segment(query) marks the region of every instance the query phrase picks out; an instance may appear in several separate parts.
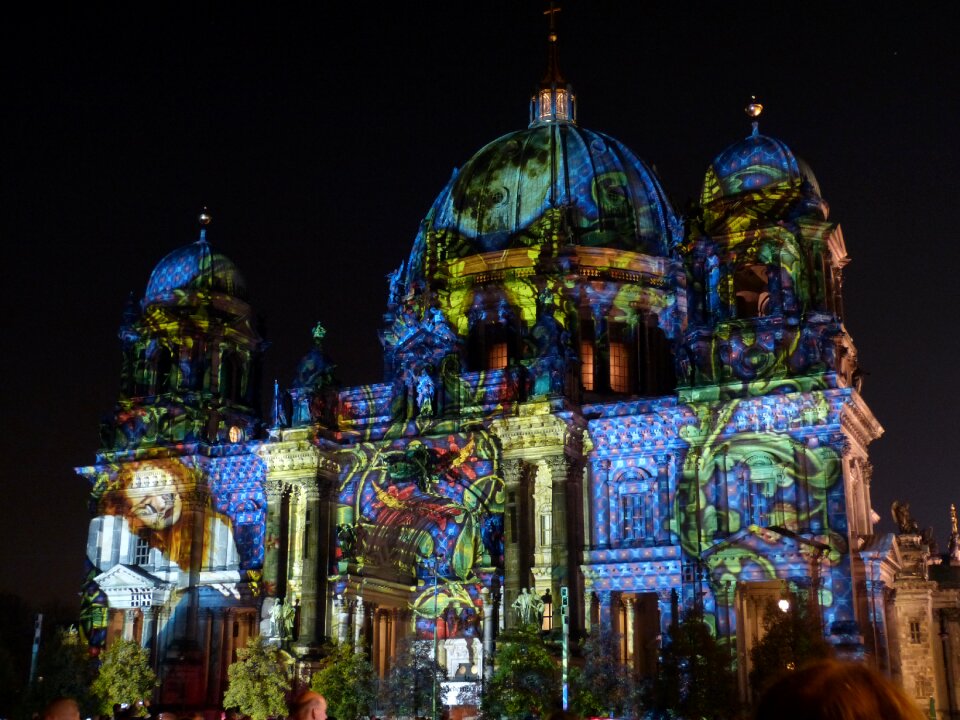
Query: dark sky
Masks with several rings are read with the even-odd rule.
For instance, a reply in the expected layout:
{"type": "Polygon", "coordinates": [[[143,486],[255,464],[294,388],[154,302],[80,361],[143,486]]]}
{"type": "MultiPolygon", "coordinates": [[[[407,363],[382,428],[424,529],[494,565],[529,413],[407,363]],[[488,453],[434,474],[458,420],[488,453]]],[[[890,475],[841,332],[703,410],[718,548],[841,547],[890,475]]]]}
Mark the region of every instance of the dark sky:
{"type": "MultiPolygon", "coordinates": [[[[254,308],[265,317],[270,340],[266,377],[288,381],[318,319],[328,327],[327,346],[347,384],[380,379],[379,329],[386,296],[386,274],[405,258],[423,216],[451,173],[486,142],[526,125],[528,96],[545,69],[545,3],[538,1],[422,2],[342,3],[322,14],[193,3],[188,11],[131,3],[105,10],[82,7],[3,24],[0,102],[4,337],[0,390],[3,498],[0,591],[73,603],[81,574],[87,524],[86,485],[71,469],[94,461],[100,417],[112,408],[118,390],[119,356],[116,332],[128,292],[141,297],[152,267],[168,252],[197,238],[197,212],[206,204],[215,219],[207,237],[245,272],[254,308]]],[[[742,109],[751,93],[765,104],[761,131],[780,138],[812,165],[853,258],[845,273],[846,321],[867,374],[863,394],[887,432],[874,446],[874,506],[888,531],[891,500],[907,499],[922,526],[933,525],[945,546],[949,502],[960,500],[951,466],[955,390],[949,370],[960,355],[951,317],[958,307],[956,205],[959,28],[931,4],[858,2],[752,3],[569,0],[559,15],[562,68],[578,92],[581,125],[616,136],[654,166],[678,208],[697,196],[709,159],[749,131],[742,109]]]]}

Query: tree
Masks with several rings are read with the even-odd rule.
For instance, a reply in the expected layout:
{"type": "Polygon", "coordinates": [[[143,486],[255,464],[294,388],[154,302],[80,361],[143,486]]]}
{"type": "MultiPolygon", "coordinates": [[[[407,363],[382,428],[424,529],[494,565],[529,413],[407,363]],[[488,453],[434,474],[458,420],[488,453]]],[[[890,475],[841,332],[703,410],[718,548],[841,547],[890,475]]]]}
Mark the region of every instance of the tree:
{"type": "Polygon", "coordinates": [[[70,697],[76,700],[83,716],[90,716],[96,711],[97,701],[91,694],[91,687],[96,675],[95,661],[90,657],[88,649],[80,639],[79,634],[74,626],[67,629],[54,629],[42,644],[38,655],[36,678],[28,693],[28,706],[39,709],[58,697],[70,697]]]}
{"type": "Polygon", "coordinates": [[[671,626],[661,652],[661,661],[656,678],[641,693],[648,717],[656,719],[675,718],[734,718],[739,710],[739,703],[735,676],[729,651],[719,644],[701,609],[693,608],[684,613],[682,618],[671,626]]]}
{"type": "Polygon", "coordinates": [[[582,717],[610,715],[617,716],[632,715],[631,709],[634,686],[634,679],[629,669],[620,662],[619,651],[620,636],[606,630],[601,630],[589,636],[582,644],[583,667],[573,669],[570,682],[572,698],[571,703],[573,711],[582,717]]]}
{"type": "Polygon", "coordinates": [[[542,715],[560,705],[560,670],[537,626],[532,623],[525,623],[514,629],[505,631],[500,635],[496,657],[496,667],[492,678],[484,687],[482,695],[482,705],[484,716],[491,717],[524,718],[530,714],[542,715]]]}
{"type": "Polygon", "coordinates": [[[380,700],[381,707],[389,714],[400,716],[430,715],[432,711],[433,694],[435,685],[438,693],[438,708],[441,702],[440,694],[442,682],[446,679],[446,674],[433,657],[432,641],[421,641],[406,639],[399,643],[396,655],[392,658],[389,672],[381,685],[380,700]]]}
{"type": "Polygon", "coordinates": [[[157,684],[157,677],[150,666],[149,652],[134,641],[117,638],[110,643],[107,649],[101,656],[101,664],[96,678],[90,688],[97,701],[100,714],[113,714],[113,706],[118,703],[134,706],[139,700],[148,700],[157,684]]]}
{"type": "Polygon", "coordinates": [[[832,648],[824,639],[818,613],[811,612],[806,603],[791,601],[785,613],[771,600],[766,607],[763,621],[764,633],[762,638],[751,650],[752,669],[750,673],[750,684],[756,697],[769,685],[785,673],[793,671],[814,660],[831,657],[833,653],[832,648]]]}
{"type": "Polygon", "coordinates": [[[354,647],[348,643],[339,643],[328,648],[328,653],[320,662],[319,670],[311,677],[311,688],[325,697],[328,704],[328,713],[339,720],[350,720],[370,714],[376,700],[376,679],[373,667],[364,653],[355,652],[354,647]]]}
{"type": "Polygon", "coordinates": [[[253,720],[264,720],[268,717],[281,717],[287,714],[286,699],[292,685],[292,658],[280,649],[267,643],[261,635],[249,639],[247,647],[237,651],[238,660],[228,668],[228,688],[224,695],[223,704],[225,708],[235,708],[253,720]]]}

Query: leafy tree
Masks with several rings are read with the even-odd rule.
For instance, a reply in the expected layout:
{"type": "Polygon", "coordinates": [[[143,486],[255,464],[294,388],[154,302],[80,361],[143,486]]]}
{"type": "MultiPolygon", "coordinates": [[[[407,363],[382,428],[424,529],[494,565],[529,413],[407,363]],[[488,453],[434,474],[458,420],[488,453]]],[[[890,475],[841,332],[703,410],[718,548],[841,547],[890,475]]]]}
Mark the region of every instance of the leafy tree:
{"type": "Polygon", "coordinates": [[[610,715],[623,716],[631,714],[633,693],[635,683],[630,670],[620,662],[619,651],[620,636],[605,629],[589,636],[582,644],[583,667],[572,669],[570,683],[572,698],[571,703],[573,711],[582,717],[610,715]]]}
{"type": "Polygon", "coordinates": [[[373,667],[364,653],[357,653],[350,643],[341,643],[330,647],[326,656],[321,660],[319,669],[311,678],[311,688],[321,694],[328,701],[328,713],[339,720],[352,720],[361,716],[369,715],[376,701],[376,679],[373,667]]]}
{"type": "Polygon", "coordinates": [[[157,677],[150,666],[149,652],[134,641],[117,638],[110,643],[107,649],[101,656],[101,664],[98,674],[91,687],[91,691],[97,700],[99,713],[112,715],[114,703],[126,703],[132,706],[140,700],[149,699],[157,683],[157,677]]]}
{"type": "Polygon", "coordinates": [[[560,670],[536,624],[528,623],[502,633],[498,641],[495,670],[492,679],[483,687],[482,704],[484,715],[490,717],[524,718],[530,714],[542,715],[559,706],[561,693],[560,670]]]}
{"type": "Polygon", "coordinates": [[[223,704],[226,708],[236,708],[253,720],[264,720],[268,717],[281,717],[287,714],[286,698],[292,687],[291,657],[280,649],[267,643],[261,635],[249,639],[247,647],[237,651],[238,660],[228,668],[228,688],[224,695],[223,704]]]}
{"type": "Polygon", "coordinates": [[[71,697],[77,701],[81,713],[85,716],[93,714],[97,706],[96,700],[91,694],[91,687],[96,675],[96,668],[85,644],[81,640],[75,627],[64,629],[56,628],[44,641],[38,654],[36,678],[28,694],[28,705],[33,708],[42,708],[57,697],[71,697]]]}
{"type": "Polygon", "coordinates": [[[832,648],[824,639],[818,616],[805,603],[793,601],[785,613],[771,600],[767,605],[763,622],[764,636],[751,650],[752,669],[750,673],[750,683],[756,697],[770,684],[786,672],[791,672],[814,660],[833,656],[832,648]]]}
{"type": "Polygon", "coordinates": [[[727,649],[718,643],[711,627],[706,621],[700,607],[686,611],[681,620],[672,625],[661,652],[661,661],[656,678],[642,692],[643,702],[647,709],[647,717],[659,720],[669,718],[734,718],[739,710],[738,692],[730,654],[727,649]]]}
{"type": "Polygon", "coordinates": [[[407,638],[399,643],[396,655],[392,658],[389,672],[381,685],[380,702],[382,708],[389,714],[400,716],[430,715],[432,711],[433,694],[435,683],[438,691],[438,709],[441,702],[441,685],[446,679],[446,675],[442,668],[433,660],[432,641],[419,641],[407,638]]]}

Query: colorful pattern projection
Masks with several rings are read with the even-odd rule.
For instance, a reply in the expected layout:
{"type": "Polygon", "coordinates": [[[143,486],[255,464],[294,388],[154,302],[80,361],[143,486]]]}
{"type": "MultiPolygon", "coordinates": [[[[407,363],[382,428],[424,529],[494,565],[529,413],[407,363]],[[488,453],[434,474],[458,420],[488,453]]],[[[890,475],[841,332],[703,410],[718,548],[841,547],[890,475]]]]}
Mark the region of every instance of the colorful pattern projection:
{"type": "Polygon", "coordinates": [[[176,291],[216,290],[238,297],[245,296],[245,282],[233,262],[223,255],[212,250],[203,237],[195,243],[175,250],[158,263],[151,275],[143,302],[144,306],[152,302],[170,295],[176,291]]]}
{"type": "MultiPolygon", "coordinates": [[[[531,247],[549,239],[556,243],[555,228],[542,229],[539,225],[549,220],[551,208],[567,207],[566,227],[572,235],[561,242],[631,250],[652,255],[665,255],[672,244],[675,221],[659,181],[640,159],[616,139],[566,123],[537,126],[506,135],[481,149],[460,171],[436,201],[421,232],[434,232],[446,259],[517,247],[531,247]]],[[[410,281],[423,277],[424,243],[416,242],[408,270],[410,281]]]]}
{"type": "Polygon", "coordinates": [[[596,549],[588,551],[587,575],[595,592],[658,592],[664,618],[670,615],[668,589],[679,587],[687,604],[701,596],[710,623],[729,639],[735,631],[735,614],[730,610],[734,589],[741,583],[786,580],[795,588],[809,588],[819,578],[818,601],[828,622],[839,627],[853,618],[853,600],[841,460],[844,439],[839,418],[851,396],[851,390],[789,391],[786,382],[776,395],[766,383],[742,387],[749,396],[715,402],[683,404],[670,399],[584,407],[584,411],[604,415],[588,423],[593,449],[593,531],[596,549]]]}
{"type": "Polygon", "coordinates": [[[411,604],[418,618],[418,626],[432,634],[432,619],[440,615],[447,619],[449,632],[476,633],[481,587],[490,585],[493,575],[503,573],[503,481],[498,468],[497,449],[489,433],[479,431],[379,444],[361,443],[337,456],[342,469],[338,514],[338,569],[343,574],[351,564],[360,570],[369,565],[375,573],[393,572],[397,579],[415,577],[419,588],[411,604]],[[438,601],[434,603],[434,576],[438,601]]]}
{"type": "Polygon", "coordinates": [[[755,131],[753,135],[728,147],[713,162],[707,172],[701,200],[702,204],[706,205],[722,197],[728,197],[747,192],[755,191],[800,177],[800,170],[796,159],[788,147],[779,140],[762,135],[755,131]]]}

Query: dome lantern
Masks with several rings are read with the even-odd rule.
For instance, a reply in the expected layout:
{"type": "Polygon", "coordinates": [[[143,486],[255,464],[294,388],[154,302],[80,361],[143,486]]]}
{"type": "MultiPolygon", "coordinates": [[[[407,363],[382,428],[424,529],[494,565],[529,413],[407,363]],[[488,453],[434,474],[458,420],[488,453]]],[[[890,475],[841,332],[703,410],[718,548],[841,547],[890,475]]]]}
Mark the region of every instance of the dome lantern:
{"type": "Polygon", "coordinates": [[[530,102],[530,126],[547,123],[576,123],[576,99],[572,86],[567,83],[559,69],[558,39],[555,16],[562,8],[555,8],[551,1],[549,9],[543,13],[549,17],[548,50],[548,60],[547,71],[538,89],[530,102]]]}

